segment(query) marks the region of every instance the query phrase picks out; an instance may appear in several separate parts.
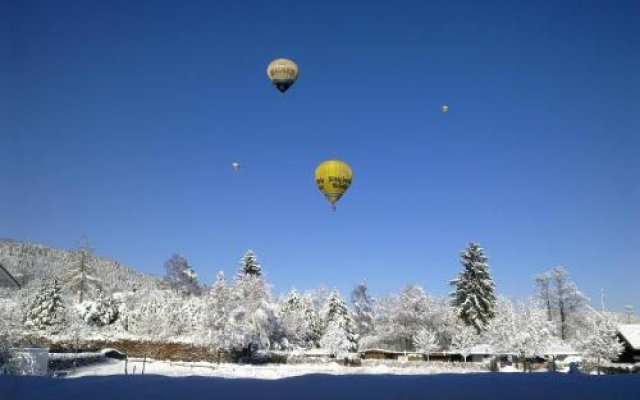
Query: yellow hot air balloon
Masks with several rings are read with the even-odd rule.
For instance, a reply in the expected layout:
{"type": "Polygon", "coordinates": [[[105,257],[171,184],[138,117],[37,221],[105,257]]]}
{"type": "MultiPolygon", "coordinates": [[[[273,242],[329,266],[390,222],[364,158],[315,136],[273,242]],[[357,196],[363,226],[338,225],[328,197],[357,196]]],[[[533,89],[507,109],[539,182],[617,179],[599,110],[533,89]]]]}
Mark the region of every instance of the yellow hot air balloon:
{"type": "Polygon", "coordinates": [[[449,110],[449,106],[446,104],[444,104],[441,106],[441,110],[443,113],[447,113],[449,110]]]}
{"type": "Polygon", "coordinates": [[[350,166],[344,162],[337,160],[329,160],[323,162],[316,168],[315,175],[315,180],[319,189],[329,201],[334,211],[335,211],[335,204],[347,190],[351,184],[353,175],[350,166]]]}
{"type": "Polygon", "coordinates": [[[298,77],[298,66],[291,60],[283,58],[273,60],[268,66],[267,75],[271,81],[281,93],[285,92],[291,87],[298,77]]]}

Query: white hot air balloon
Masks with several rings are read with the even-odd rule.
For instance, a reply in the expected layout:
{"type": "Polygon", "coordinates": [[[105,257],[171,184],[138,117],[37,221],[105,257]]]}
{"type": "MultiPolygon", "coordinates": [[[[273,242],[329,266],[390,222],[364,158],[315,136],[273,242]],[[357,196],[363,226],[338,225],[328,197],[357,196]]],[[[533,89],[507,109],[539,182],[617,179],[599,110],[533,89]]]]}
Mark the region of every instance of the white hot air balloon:
{"type": "Polygon", "coordinates": [[[268,65],[267,72],[268,77],[277,89],[282,93],[286,92],[294,83],[298,76],[298,66],[292,60],[283,58],[275,59],[268,65]]]}

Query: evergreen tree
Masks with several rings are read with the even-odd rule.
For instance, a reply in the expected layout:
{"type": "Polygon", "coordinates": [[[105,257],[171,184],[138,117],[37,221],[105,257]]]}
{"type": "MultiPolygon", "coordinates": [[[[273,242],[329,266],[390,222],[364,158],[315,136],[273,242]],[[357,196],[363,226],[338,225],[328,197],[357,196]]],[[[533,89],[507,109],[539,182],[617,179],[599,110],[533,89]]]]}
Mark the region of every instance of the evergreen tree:
{"type": "Polygon", "coordinates": [[[456,314],[466,325],[474,328],[479,333],[483,332],[486,328],[488,323],[495,315],[495,306],[496,302],[495,287],[483,249],[475,242],[471,242],[469,246],[462,252],[460,261],[464,270],[460,273],[458,278],[451,281],[451,285],[457,289],[451,294],[452,298],[452,306],[456,314]]]}
{"type": "Polygon", "coordinates": [[[308,324],[305,305],[294,288],[282,303],[281,310],[281,320],[284,333],[289,343],[295,346],[306,346],[310,328],[308,324]]]}
{"type": "Polygon", "coordinates": [[[359,336],[362,337],[370,334],[373,330],[373,320],[374,302],[367,292],[368,288],[365,282],[362,282],[355,287],[352,292],[351,297],[354,313],[354,320],[359,336]]]}
{"type": "Polygon", "coordinates": [[[335,356],[339,358],[346,353],[348,353],[356,350],[355,346],[349,335],[343,326],[338,321],[331,321],[327,327],[324,334],[320,340],[320,346],[325,349],[330,351],[335,356]]]}
{"type": "Polygon", "coordinates": [[[309,348],[318,347],[320,339],[322,335],[322,324],[318,313],[315,306],[315,303],[311,295],[308,294],[303,297],[303,303],[305,319],[305,323],[308,328],[307,337],[307,344],[309,348]]]}
{"type": "Polygon", "coordinates": [[[216,281],[212,287],[206,299],[207,305],[207,314],[204,320],[205,324],[206,339],[206,343],[218,351],[218,361],[220,361],[221,351],[228,348],[231,344],[231,340],[228,321],[229,315],[229,289],[226,284],[224,274],[221,270],[216,277],[216,281]]]}
{"type": "Polygon", "coordinates": [[[264,349],[274,347],[280,337],[281,332],[279,322],[277,318],[277,305],[273,303],[269,285],[261,275],[245,274],[239,274],[231,285],[229,301],[232,306],[229,317],[231,334],[234,339],[233,347],[243,347],[250,350],[257,349],[264,349]]]}
{"type": "Polygon", "coordinates": [[[259,276],[262,274],[261,267],[259,263],[256,255],[253,250],[249,249],[243,256],[240,261],[238,274],[243,275],[250,275],[259,276]]]}
{"type": "Polygon", "coordinates": [[[54,278],[51,282],[44,283],[27,310],[24,323],[26,328],[42,330],[51,329],[54,333],[65,322],[64,313],[64,307],[60,291],[58,280],[54,278]]]}
{"type": "MultiPolygon", "coordinates": [[[[343,335],[350,344],[347,349],[349,351],[355,351],[357,348],[357,335],[355,331],[355,325],[348,309],[347,308],[338,291],[334,289],[329,296],[326,302],[322,313],[324,329],[323,339],[328,335],[332,335],[331,343],[335,343],[336,338],[341,338],[343,335]],[[342,329],[342,333],[336,331],[342,329]]],[[[321,344],[323,343],[321,338],[321,344]]]]}
{"type": "Polygon", "coordinates": [[[298,293],[294,287],[290,293],[286,300],[284,302],[282,308],[284,312],[290,311],[299,310],[303,309],[303,302],[298,293]]]}
{"type": "Polygon", "coordinates": [[[201,291],[197,280],[198,276],[185,257],[174,253],[165,263],[165,280],[176,293],[185,294],[197,294],[201,291]]]}

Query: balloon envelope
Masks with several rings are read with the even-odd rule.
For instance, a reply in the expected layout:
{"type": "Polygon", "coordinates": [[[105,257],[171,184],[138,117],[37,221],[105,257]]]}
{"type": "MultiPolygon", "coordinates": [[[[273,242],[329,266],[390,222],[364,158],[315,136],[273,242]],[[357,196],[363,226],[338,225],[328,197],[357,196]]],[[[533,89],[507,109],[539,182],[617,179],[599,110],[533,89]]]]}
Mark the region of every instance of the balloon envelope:
{"type": "Polygon", "coordinates": [[[445,104],[441,106],[441,110],[443,113],[447,113],[449,109],[449,106],[446,104],[445,104]]]}
{"type": "Polygon", "coordinates": [[[291,60],[283,58],[275,59],[268,65],[267,72],[268,77],[280,92],[285,93],[293,84],[298,76],[298,66],[291,60]]]}
{"type": "Polygon", "coordinates": [[[241,166],[239,162],[233,162],[232,161],[231,166],[234,171],[238,171],[240,169],[240,165],[241,166]]]}
{"type": "Polygon", "coordinates": [[[332,206],[341,198],[351,185],[353,175],[350,166],[344,162],[337,160],[330,160],[322,162],[316,169],[315,174],[315,180],[319,189],[327,199],[328,199],[332,206]]]}

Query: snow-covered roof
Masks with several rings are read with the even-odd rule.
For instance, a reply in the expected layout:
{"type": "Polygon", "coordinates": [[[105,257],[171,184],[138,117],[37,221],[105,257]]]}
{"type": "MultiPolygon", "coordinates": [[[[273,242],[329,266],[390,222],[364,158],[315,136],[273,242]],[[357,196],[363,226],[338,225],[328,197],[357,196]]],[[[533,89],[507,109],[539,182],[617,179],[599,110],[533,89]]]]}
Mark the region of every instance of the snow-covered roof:
{"type": "Polygon", "coordinates": [[[479,344],[469,348],[469,354],[473,355],[486,354],[494,354],[494,350],[493,349],[490,345],[486,344],[479,344]]]}
{"type": "Polygon", "coordinates": [[[324,349],[308,349],[310,350],[306,350],[301,354],[309,355],[322,356],[326,355],[330,355],[332,354],[330,350],[324,349]]]}
{"type": "Polygon", "coordinates": [[[620,334],[630,345],[634,350],[640,350],[640,324],[620,324],[617,328],[620,334]]]}
{"type": "Polygon", "coordinates": [[[358,352],[363,353],[374,352],[378,353],[393,354],[403,354],[407,353],[407,352],[392,350],[383,349],[379,348],[374,348],[370,349],[367,349],[361,350],[358,352]]]}
{"type": "MultiPolygon", "coordinates": [[[[466,353],[469,355],[486,355],[503,354],[507,354],[502,352],[498,352],[491,346],[487,344],[479,344],[471,347],[467,349],[466,353]]],[[[461,354],[460,350],[453,348],[452,349],[440,352],[435,353],[442,354],[461,354]]]]}
{"type": "Polygon", "coordinates": [[[474,346],[470,349],[472,352],[472,354],[492,354],[495,352],[492,346],[491,346],[487,344],[481,344],[474,346]]]}
{"type": "Polygon", "coordinates": [[[572,348],[570,345],[560,343],[556,344],[550,346],[544,351],[542,355],[548,356],[569,355],[580,355],[581,353],[572,348]]]}

